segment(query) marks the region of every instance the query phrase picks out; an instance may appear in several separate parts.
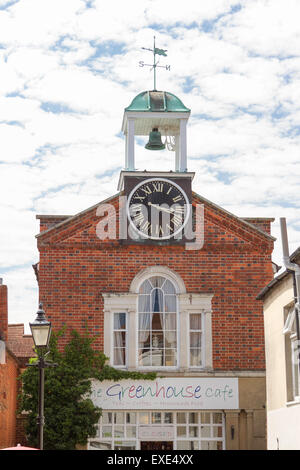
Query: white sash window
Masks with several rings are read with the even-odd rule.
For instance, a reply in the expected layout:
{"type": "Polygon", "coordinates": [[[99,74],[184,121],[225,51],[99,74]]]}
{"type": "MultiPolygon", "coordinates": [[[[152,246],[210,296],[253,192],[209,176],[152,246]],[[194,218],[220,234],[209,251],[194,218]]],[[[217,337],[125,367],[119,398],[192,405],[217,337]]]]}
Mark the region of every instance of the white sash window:
{"type": "Polygon", "coordinates": [[[152,266],[138,273],[133,280],[128,293],[103,293],[104,303],[104,352],[110,359],[111,365],[125,368],[129,370],[162,370],[212,369],[212,361],[211,304],[213,294],[201,293],[187,293],[184,282],[178,274],[168,268],[160,266],[152,266]]]}
{"type": "Polygon", "coordinates": [[[153,276],[143,282],[139,290],[138,305],[138,365],[144,367],[177,367],[177,303],[175,287],[168,279],[160,276],[153,276]]]}

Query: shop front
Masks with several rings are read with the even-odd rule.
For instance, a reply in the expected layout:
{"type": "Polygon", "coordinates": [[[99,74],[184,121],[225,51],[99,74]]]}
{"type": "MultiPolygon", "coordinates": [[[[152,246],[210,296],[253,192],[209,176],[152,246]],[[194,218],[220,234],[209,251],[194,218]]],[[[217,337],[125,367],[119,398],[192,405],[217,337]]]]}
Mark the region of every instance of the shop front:
{"type": "Polygon", "coordinates": [[[97,426],[97,435],[89,441],[88,449],[111,450],[221,450],[226,448],[225,437],[225,415],[224,410],[238,410],[238,378],[177,378],[161,378],[154,381],[134,381],[126,380],[119,383],[113,382],[94,382],[92,395],[93,403],[103,409],[102,415],[97,426]]]}

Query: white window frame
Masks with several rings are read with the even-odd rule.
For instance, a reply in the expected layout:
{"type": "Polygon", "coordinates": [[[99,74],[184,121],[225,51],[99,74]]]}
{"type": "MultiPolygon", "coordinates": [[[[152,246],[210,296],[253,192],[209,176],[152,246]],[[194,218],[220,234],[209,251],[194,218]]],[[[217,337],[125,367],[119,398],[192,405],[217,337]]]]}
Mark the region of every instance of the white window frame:
{"type": "Polygon", "coordinates": [[[147,366],[139,365],[139,356],[138,352],[139,346],[138,336],[139,332],[139,318],[138,299],[137,297],[136,318],[136,332],[137,330],[136,339],[136,361],[135,365],[136,369],[143,371],[149,371],[149,372],[157,370],[161,371],[162,370],[167,371],[178,370],[180,366],[180,349],[181,351],[180,342],[180,337],[179,333],[180,329],[180,315],[178,301],[178,297],[176,294],[178,293],[178,287],[176,283],[169,277],[171,276],[166,276],[162,274],[154,274],[145,278],[140,284],[138,290],[140,288],[144,281],[150,278],[155,276],[162,277],[169,280],[173,285],[175,289],[176,295],[176,360],[177,366],[147,366]]]}
{"type": "Polygon", "coordinates": [[[102,293],[104,301],[104,352],[110,359],[110,365],[113,366],[112,350],[113,346],[112,336],[113,328],[113,313],[119,313],[123,312],[127,313],[127,343],[126,354],[127,362],[125,367],[120,367],[132,371],[137,370],[146,372],[155,370],[164,371],[212,370],[212,302],[213,294],[203,293],[187,293],[182,278],[175,272],[164,266],[151,266],[139,272],[134,278],[127,293],[102,293]],[[138,295],[141,284],[147,279],[153,276],[159,276],[167,278],[175,287],[177,299],[177,366],[162,366],[159,368],[155,366],[138,366],[138,295]],[[189,356],[190,347],[189,342],[189,313],[202,313],[203,331],[202,337],[203,341],[203,362],[201,367],[195,366],[191,367],[189,356]]]}
{"type": "Polygon", "coordinates": [[[297,311],[296,313],[295,307],[290,307],[284,326],[283,331],[283,335],[289,335],[290,347],[291,372],[292,378],[292,390],[293,400],[299,402],[300,400],[300,378],[299,363],[299,359],[297,356],[297,378],[295,372],[295,363],[294,365],[295,357],[295,350],[298,351],[298,341],[297,332],[293,330],[293,326],[294,320],[296,324],[296,317],[297,311]],[[294,345],[296,342],[296,348],[294,345]]]}
{"type": "Polygon", "coordinates": [[[111,316],[112,326],[112,332],[111,353],[111,362],[113,367],[119,369],[124,369],[127,367],[128,361],[128,313],[125,311],[113,311],[111,316]],[[114,351],[115,347],[114,342],[114,333],[116,332],[125,332],[125,364],[123,365],[118,365],[114,364],[114,351]],[[125,314],[125,324],[126,326],[125,330],[115,330],[114,325],[114,318],[115,314],[125,314]]]}
{"type": "Polygon", "coordinates": [[[97,435],[93,438],[89,438],[88,449],[96,449],[89,444],[93,441],[110,444],[112,451],[117,443],[121,441],[126,442],[130,442],[135,446],[135,450],[140,450],[140,442],[149,440],[158,442],[163,441],[169,441],[173,442],[173,450],[177,450],[177,443],[195,441],[198,443],[198,447],[202,446],[202,442],[218,442],[222,443],[222,450],[226,450],[226,438],[225,415],[223,410],[201,410],[197,409],[185,410],[119,410],[103,410],[103,413],[112,413],[112,420],[111,424],[103,424],[103,415],[101,416],[97,425],[97,435]],[[139,437],[139,429],[144,426],[159,429],[166,426],[173,429],[173,438],[155,438],[148,439],[139,437]],[[152,422],[152,415],[157,413],[161,414],[162,419],[167,414],[172,414],[172,424],[164,423],[156,424],[152,422]],[[126,414],[131,412],[136,414],[136,420],[135,424],[126,424],[126,414]],[[115,437],[114,428],[117,426],[122,426],[126,437],[115,437]],[[102,437],[102,426],[107,426],[111,427],[112,435],[109,437],[102,437]],[[114,419],[115,413],[124,414],[123,424],[116,424],[114,419]],[[127,437],[127,427],[134,427],[136,431],[136,437],[127,437]],[[150,418],[147,424],[141,422],[141,416],[144,412],[150,418]],[[176,416],[180,413],[185,415],[185,423],[179,423],[176,416]],[[192,436],[188,434],[191,427],[197,427],[197,436],[192,436]],[[215,428],[222,428],[222,435],[217,437],[213,436],[215,428]],[[197,419],[196,423],[189,422],[189,414],[196,414],[197,419]],[[210,436],[205,437],[201,435],[201,429],[208,428],[210,436]],[[187,431],[185,435],[181,436],[178,433],[178,427],[184,427],[187,431]],[[214,414],[222,415],[221,422],[214,423],[214,414]],[[209,418],[208,422],[201,422],[204,415],[209,418]]]}
{"type": "Polygon", "coordinates": [[[188,364],[189,368],[194,369],[203,369],[205,364],[205,342],[206,344],[205,337],[205,313],[201,312],[194,312],[194,311],[188,313],[188,337],[187,341],[188,347],[188,364]],[[191,332],[201,332],[201,365],[192,365],[191,362],[191,349],[190,340],[191,332]],[[200,314],[201,316],[201,330],[191,330],[190,327],[190,316],[196,314],[200,314]]]}

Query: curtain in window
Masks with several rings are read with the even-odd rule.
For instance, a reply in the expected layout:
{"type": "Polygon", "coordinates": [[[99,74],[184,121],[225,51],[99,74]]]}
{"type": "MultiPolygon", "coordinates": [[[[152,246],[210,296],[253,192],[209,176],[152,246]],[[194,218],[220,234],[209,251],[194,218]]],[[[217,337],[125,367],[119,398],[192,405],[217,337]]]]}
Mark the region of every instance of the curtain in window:
{"type": "Polygon", "coordinates": [[[176,322],[177,308],[175,287],[170,281],[160,276],[152,276],[143,283],[140,288],[138,301],[139,319],[139,340],[140,358],[143,362],[142,356],[147,357],[143,365],[176,365],[176,361],[173,357],[177,354],[176,345],[176,322]]]}

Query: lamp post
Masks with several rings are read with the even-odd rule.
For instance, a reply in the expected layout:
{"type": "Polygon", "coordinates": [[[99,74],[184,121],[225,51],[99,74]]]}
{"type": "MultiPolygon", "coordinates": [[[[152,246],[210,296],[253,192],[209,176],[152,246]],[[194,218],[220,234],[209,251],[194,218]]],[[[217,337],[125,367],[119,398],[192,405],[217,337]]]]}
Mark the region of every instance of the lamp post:
{"type": "Polygon", "coordinates": [[[51,334],[51,322],[47,321],[45,315],[43,308],[43,304],[39,303],[39,308],[37,312],[37,316],[34,322],[29,324],[38,356],[38,361],[36,365],[39,369],[39,391],[38,398],[39,396],[38,413],[38,438],[39,446],[40,450],[43,450],[43,438],[44,416],[44,371],[45,367],[51,365],[53,366],[55,364],[50,364],[45,361],[45,352],[48,348],[51,334]]]}

